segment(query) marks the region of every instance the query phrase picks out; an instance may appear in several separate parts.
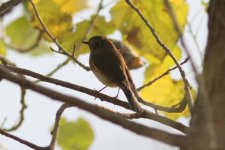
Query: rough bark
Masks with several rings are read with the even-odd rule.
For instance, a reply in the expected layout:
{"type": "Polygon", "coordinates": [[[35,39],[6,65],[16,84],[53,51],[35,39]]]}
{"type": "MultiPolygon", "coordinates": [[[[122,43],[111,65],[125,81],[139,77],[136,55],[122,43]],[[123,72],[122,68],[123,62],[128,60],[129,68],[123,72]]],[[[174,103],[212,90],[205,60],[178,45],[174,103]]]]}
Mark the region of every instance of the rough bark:
{"type": "MultiPolygon", "coordinates": [[[[211,0],[210,2],[208,11],[209,17],[208,29],[209,29],[208,41],[206,49],[203,70],[203,72],[201,76],[203,84],[199,86],[199,92],[193,113],[193,116],[191,120],[190,132],[189,132],[188,136],[190,140],[194,141],[196,146],[192,149],[205,150],[225,149],[225,79],[224,81],[225,75],[225,0],[211,0]]],[[[182,146],[181,150],[186,150],[188,149],[182,146]]]]}

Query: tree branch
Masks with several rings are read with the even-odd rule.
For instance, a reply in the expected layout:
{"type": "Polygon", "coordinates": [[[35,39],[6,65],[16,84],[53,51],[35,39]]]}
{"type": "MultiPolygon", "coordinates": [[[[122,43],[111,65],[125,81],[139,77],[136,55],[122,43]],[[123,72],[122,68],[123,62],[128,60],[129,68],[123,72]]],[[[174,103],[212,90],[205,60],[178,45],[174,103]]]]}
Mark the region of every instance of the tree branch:
{"type": "Polygon", "coordinates": [[[21,87],[21,97],[20,104],[21,102],[20,116],[19,121],[13,126],[7,129],[8,128],[3,129],[6,131],[14,131],[18,129],[22,124],[24,120],[24,114],[25,110],[27,107],[26,103],[25,102],[26,89],[25,88],[21,86],[20,89],[21,87]]]}
{"type": "MultiPolygon", "coordinates": [[[[205,118],[201,117],[201,121],[203,120],[204,124],[205,123],[203,128],[205,128],[208,134],[206,134],[210,142],[205,145],[207,145],[207,149],[209,145],[211,149],[218,149],[217,137],[216,132],[216,128],[217,128],[213,123],[215,119],[215,117],[213,113],[213,105],[214,104],[210,103],[210,98],[209,93],[206,87],[206,83],[208,83],[208,78],[204,79],[204,73],[203,71],[203,75],[199,76],[198,75],[197,68],[191,56],[190,58],[191,66],[196,76],[196,81],[198,82],[199,86],[198,97],[201,97],[201,107],[198,106],[198,109],[200,109],[201,113],[200,112],[199,111],[197,115],[201,115],[202,112],[203,113],[205,118]]],[[[168,10],[170,16],[173,23],[175,29],[177,33],[181,38],[181,43],[184,49],[188,56],[190,56],[190,51],[182,35],[182,33],[178,24],[176,16],[174,13],[172,8],[168,0],[164,0],[165,5],[168,10]]],[[[218,47],[214,47],[214,49],[213,49],[215,54],[219,53],[216,51],[215,50],[218,50],[218,47]]],[[[209,20],[209,26],[212,25],[212,22],[216,21],[214,20],[210,22],[209,20]]],[[[200,127],[199,126],[200,130],[199,133],[201,133],[202,128],[200,127]]],[[[215,87],[215,80],[212,81],[214,82],[213,84],[215,87]]],[[[209,45],[213,47],[213,46],[208,43],[207,48],[209,45]]],[[[208,39],[211,43],[210,39],[210,34],[209,37],[208,39]]],[[[194,119],[196,121],[200,121],[195,118],[194,119]]],[[[216,41],[221,41],[217,39],[216,41]]],[[[209,35],[210,33],[210,31],[209,29],[209,35]]],[[[221,50],[219,47],[219,50],[220,51],[221,50]]],[[[212,64],[213,68],[216,68],[213,66],[212,64]]],[[[220,80],[219,83],[220,84],[221,84],[220,80]]],[[[199,135],[203,135],[205,134],[201,134],[199,135]]],[[[221,31],[219,30],[218,30],[219,32],[221,31]]],[[[207,67],[206,71],[208,69],[207,67]]],[[[215,96],[218,97],[218,96],[219,95],[215,96]]],[[[200,103],[199,101],[198,105],[200,103]]],[[[210,14],[209,17],[210,19],[210,14]]]]}
{"type": "Polygon", "coordinates": [[[155,139],[170,145],[177,146],[190,146],[191,143],[187,142],[185,136],[177,135],[169,133],[156,129],[151,128],[134,122],[129,121],[107,110],[98,107],[98,106],[84,102],[82,99],[63,94],[54,90],[38,85],[36,85],[30,81],[22,78],[13,74],[9,72],[9,70],[2,66],[0,66],[0,77],[8,80],[26,88],[29,89],[46,96],[50,98],[52,98],[52,100],[58,101],[70,104],[79,108],[87,111],[103,119],[118,125],[125,128],[126,129],[138,134],[146,137],[155,139]]]}
{"type": "MultiPolygon", "coordinates": [[[[21,93],[20,103],[21,103],[20,117],[18,122],[13,126],[7,129],[5,129],[3,130],[9,131],[13,131],[19,128],[22,124],[24,120],[24,114],[25,110],[27,107],[25,103],[25,101],[26,89],[22,87],[20,87],[21,93]]],[[[12,62],[6,58],[0,55],[0,61],[5,65],[15,66],[16,68],[16,64],[13,62],[12,62]]],[[[25,78],[24,76],[20,74],[21,77],[24,78],[25,78]]]]}
{"type": "Polygon", "coordinates": [[[16,66],[16,64],[5,57],[0,54],[0,61],[3,62],[1,63],[5,65],[16,66]]]}
{"type": "MultiPolygon", "coordinates": [[[[51,76],[64,66],[70,62],[70,60],[68,57],[67,59],[62,62],[63,63],[57,64],[59,65],[47,74],[45,75],[49,77],[51,76]]],[[[34,81],[34,83],[37,83],[41,81],[42,80],[38,80],[34,81]]]]}
{"type": "MultiPolygon", "coordinates": [[[[6,67],[12,71],[18,73],[19,73],[33,77],[45,82],[52,83],[60,86],[78,91],[92,96],[97,97],[101,100],[104,101],[120,106],[126,109],[130,109],[129,105],[128,103],[110,96],[103,94],[94,90],[89,89],[85,87],[80,86],[63,81],[48,77],[25,69],[22,69],[10,66],[4,66],[6,67]]],[[[184,133],[186,133],[187,129],[187,127],[182,124],[171,120],[165,117],[160,116],[146,111],[145,109],[144,112],[142,116],[139,118],[146,118],[154,120],[162,123],[178,130],[184,133]]],[[[178,108],[168,108],[156,105],[154,105],[153,109],[160,109],[158,110],[164,109],[168,111],[170,111],[178,108]]]]}
{"type": "Polygon", "coordinates": [[[183,70],[175,57],[172,53],[170,49],[162,42],[156,32],[152,26],[148,21],[143,15],[139,9],[135,6],[134,5],[130,0],[125,0],[128,5],[137,13],[149,29],[152,33],[152,34],[155,38],[158,44],[164,49],[174,62],[178,68],[185,85],[185,97],[187,97],[183,100],[187,100],[188,105],[190,112],[192,112],[193,106],[193,100],[190,90],[191,89],[188,81],[186,78],[185,72],[183,70]]]}
{"type": "MultiPolygon", "coordinates": [[[[63,81],[48,77],[25,69],[22,69],[10,66],[4,66],[6,67],[12,71],[18,73],[19,73],[33,77],[45,82],[52,83],[60,86],[78,91],[96,97],[98,97],[100,100],[108,102],[127,109],[131,109],[130,108],[128,103],[110,96],[106,95],[94,90],[89,89],[85,87],[80,86],[63,81]]],[[[139,115],[139,118],[146,118],[154,120],[162,123],[178,130],[184,133],[188,130],[188,128],[182,124],[171,120],[167,118],[162,116],[156,115],[146,110],[145,109],[143,113],[140,117],[139,115]]],[[[154,105],[153,109],[160,109],[158,110],[165,109],[169,111],[170,111],[173,109],[178,109],[176,108],[168,108],[156,105],[154,105]]]]}
{"type": "Polygon", "coordinates": [[[0,130],[0,134],[1,134],[14,140],[20,142],[20,143],[25,145],[33,149],[38,150],[47,150],[47,148],[45,147],[41,147],[29,142],[18,137],[8,133],[1,129],[0,130]]]}
{"type": "Polygon", "coordinates": [[[30,46],[26,48],[21,49],[13,47],[14,46],[8,45],[6,45],[13,49],[17,49],[15,50],[21,53],[24,53],[29,52],[33,50],[34,50],[34,48],[38,46],[40,42],[42,37],[43,31],[40,31],[38,34],[38,35],[34,43],[30,46]]]}
{"type": "Polygon", "coordinates": [[[1,17],[6,13],[9,11],[16,5],[25,0],[11,0],[9,1],[8,1],[4,3],[0,6],[0,17],[1,17]]]}
{"type": "MultiPolygon", "coordinates": [[[[171,71],[176,69],[178,67],[176,66],[174,67],[169,69],[162,74],[157,77],[154,79],[145,84],[138,88],[137,87],[137,91],[140,91],[146,87],[151,85],[163,77],[169,74],[171,71]]],[[[188,57],[181,63],[179,64],[182,65],[186,63],[189,59],[189,57],[188,57]]]]}
{"type": "Polygon", "coordinates": [[[66,50],[61,46],[57,40],[49,31],[42,20],[39,14],[35,5],[32,0],[30,0],[30,2],[33,8],[37,18],[43,28],[43,29],[47,34],[52,41],[56,44],[59,49],[60,50],[61,50],[68,56],[72,59],[80,66],[84,69],[88,71],[90,70],[90,68],[84,65],[80,62],[73,56],[68,53],[67,50],[66,50]]]}
{"type": "Polygon", "coordinates": [[[72,107],[73,106],[66,103],[65,103],[63,104],[62,105],[57,112],[56,115],[54,128],[52,134],[52,139],[49,146],[49,150],[54,150],[56,141],[58,136],[59,126],[59,124],[62,114],[66,108],[72,107]]]}

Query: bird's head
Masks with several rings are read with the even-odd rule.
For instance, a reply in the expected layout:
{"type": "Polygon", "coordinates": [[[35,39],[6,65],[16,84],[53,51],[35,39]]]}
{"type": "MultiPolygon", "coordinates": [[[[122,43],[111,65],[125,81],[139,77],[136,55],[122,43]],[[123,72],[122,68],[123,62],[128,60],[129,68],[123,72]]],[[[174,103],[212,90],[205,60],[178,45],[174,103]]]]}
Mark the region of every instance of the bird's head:
{"type": "Polygon", "coordinates": [[[87,41],[83,41],[82,43],[87,44],[89,47],[91,51],[105,50],[110,48],[114,46],[113,45],[111,41],[104,37],[100,36],[95,36],[91,38],[87,41]]]}

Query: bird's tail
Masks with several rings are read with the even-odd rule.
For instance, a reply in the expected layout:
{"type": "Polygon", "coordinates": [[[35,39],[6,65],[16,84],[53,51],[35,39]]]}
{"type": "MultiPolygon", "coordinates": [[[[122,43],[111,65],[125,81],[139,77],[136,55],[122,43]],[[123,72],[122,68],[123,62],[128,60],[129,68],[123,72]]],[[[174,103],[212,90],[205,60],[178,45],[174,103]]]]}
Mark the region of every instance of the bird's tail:
{"type": "Polygon", "coordinates": [[[136,111],[137,112],[142,112],[142,109],[133,93],[129,85],[125,84],[120,88],[123,90],[123,91],[126,97],[129,102],[129,104],[132,110],[136,111]]]}

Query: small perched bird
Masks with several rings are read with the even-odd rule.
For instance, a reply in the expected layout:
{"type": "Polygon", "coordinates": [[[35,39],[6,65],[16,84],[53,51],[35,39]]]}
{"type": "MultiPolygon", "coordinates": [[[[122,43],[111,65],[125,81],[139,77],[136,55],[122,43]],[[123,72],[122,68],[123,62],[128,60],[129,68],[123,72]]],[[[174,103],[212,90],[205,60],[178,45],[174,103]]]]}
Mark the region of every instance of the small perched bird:
{"type": "Polygon", "coordinates": [[[86,44],[89,46],[90,52],[89,64],[91,69],[97,78],[105,85],[111,87],[118,87],[122,89],[129,102],[131,109],[137,112],[142,112],[142,109],[134,95],[133,91],[135,87],[132,79],[128,69],[124,60],[121,54],[111,41],[104,37],[100,36],[95,36],[91,38],[90,37],[89,41],[83,42],[82,43],[86,44]]]}

